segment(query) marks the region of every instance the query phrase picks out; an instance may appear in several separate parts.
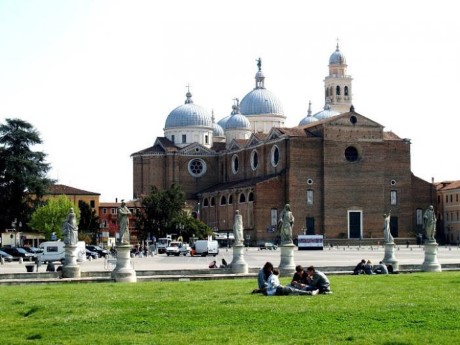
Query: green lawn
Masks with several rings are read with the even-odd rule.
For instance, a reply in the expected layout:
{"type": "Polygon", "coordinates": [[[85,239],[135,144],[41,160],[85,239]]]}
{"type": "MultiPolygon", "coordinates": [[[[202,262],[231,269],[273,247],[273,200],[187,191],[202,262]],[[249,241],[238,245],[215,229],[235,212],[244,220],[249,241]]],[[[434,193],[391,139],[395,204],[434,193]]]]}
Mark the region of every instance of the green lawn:
{"type": "MultiPolygon", "coordinates": [[[[183,282],[109,283],[6,286],[0,286],[0,345],[39,344],[297,344],[458,344],[460,340],[460,272],[443,272],[390,275],[356,276],[330,276],[333,294],[313,296],[268,296],[250,294],[256,284],[255,280],[230,280],[183,282]]],[[[286,284],[289,278],[280,279],[286,284]]]]}

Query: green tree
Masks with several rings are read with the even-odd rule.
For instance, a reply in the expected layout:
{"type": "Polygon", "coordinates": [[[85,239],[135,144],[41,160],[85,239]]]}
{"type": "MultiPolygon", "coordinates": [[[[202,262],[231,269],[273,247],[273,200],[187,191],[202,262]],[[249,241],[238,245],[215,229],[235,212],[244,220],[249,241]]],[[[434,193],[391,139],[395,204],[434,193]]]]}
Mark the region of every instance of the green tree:
{"type": "Polygon", "coordinates": [[[193,220],[189,220],[184,214],[183,210],[185,203],[185,195],[179,185],[173,184],[168,190],[160,191],[156,186],[152,187],[150,193],[142,201],[142,211],[139,217],[138,223],[140,239],[147,239],[149,233],[158,237],[163,237],[167,234],[173,233],[177,233],[178,224],[184,225],[184,233],[187,224],[193,224],[193,226],[188,226],[187,229],[193,228],[193,230],[201,228],[193,220]]]}
{"type": "Polygon", "coordinates": [[[50,199],[42,206],[36,209],[36,210],[32,215],[29,225],[34,229],[44,233],[47,240],[50,240],[52,233],[56,234],[57,238],[62,239],[62,226],[69,212],[70,208],[73,208],[78,222],[80,215],[80,211],[64,194],[55,198],[50,199]]]}
{"type": "Polygon", "coordinates": [[[6,119],[6,124],[0,124],[0,208],[2,211],[0,214],[0,230],[9,228],[14,220],[20,222],[26,226],[34,209],[36,204],[43,195],[47,188],[53,181],[46,176],[50,168],[49,164],[45,162],[46,153],[31,150],[31,146],[42,143],[38,131],[28,122],[18,119],[6,119]]]}
{"type": "Polygon", "coordinates": [[[80,200],[78,205],[80,213],[79,232],[87,234],[91,239],[92,243],[97,243],[97,238],[99,231],[100,226],[99,223],[99,218],[96,214],[95,210],[91,208],[89,204],[81,200],[80,200]]]}

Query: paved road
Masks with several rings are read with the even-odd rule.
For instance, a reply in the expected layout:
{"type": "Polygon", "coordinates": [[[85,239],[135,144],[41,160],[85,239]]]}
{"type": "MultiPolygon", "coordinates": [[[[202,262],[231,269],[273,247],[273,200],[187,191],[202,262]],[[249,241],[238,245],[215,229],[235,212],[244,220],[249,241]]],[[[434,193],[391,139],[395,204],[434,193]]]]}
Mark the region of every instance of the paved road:
{"type": "MultiPolygon", "coordinates": [[[[294,262],[304,266],[313,265],[317,267],[333,267],[354,266],[362,259],[370,259],[375,264],[384,258],[384,247],[365,247],[341,247],[327,248],[322,251],[294,251],[294,262]]],[[[229,264],[233,257],[232,249],[221,248],[219,253],[215,258],[211,256],[205,257],[196,257],[184,256],[176,257],[163,254],[141,258],[137,257],[131,260],[135,270],[167,270],[190,269],[200,269],[207,268],[210,262],[215,259],[219,265],[224,258],[229,264]]],[[[248,248],[245,252],[244,258],[250,268],[259,268],[267,261],[271,261],[276,267],[280,262],[280,250],[258,250],[258,248],[248,248]]],[[[395,250],[395,256],[400,265],[421,265],[424,260],[424,254],[423,247],[415,246],[408,248],[401,246],[395,250]]],[[[440,264],[460,264],[460,247],[438,247],[438,260],[440,264]]],[[[101,271],[114,269],[108,262],[101,258],[81,263],[81,271],[101,271]]],[[[26,273],[25,263],[11,262],[0,266],[0,273],[26,273]]],[[[38,270],[43,273],[46,269],[46,265],[42,265],[38,270]]]]}

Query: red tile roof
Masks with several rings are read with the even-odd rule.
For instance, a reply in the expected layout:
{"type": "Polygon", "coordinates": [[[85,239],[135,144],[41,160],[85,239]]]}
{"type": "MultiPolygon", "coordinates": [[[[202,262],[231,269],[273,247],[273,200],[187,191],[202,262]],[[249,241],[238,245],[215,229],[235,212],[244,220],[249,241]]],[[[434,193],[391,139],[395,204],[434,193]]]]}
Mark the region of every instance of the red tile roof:
{"type": "Polygon", "coordinates": [[[45,194],[50,195],[100,195],[100,193],[91,192],[64,185],[60,184],[54,184],[49,187],[47,193],[45,194]]]}

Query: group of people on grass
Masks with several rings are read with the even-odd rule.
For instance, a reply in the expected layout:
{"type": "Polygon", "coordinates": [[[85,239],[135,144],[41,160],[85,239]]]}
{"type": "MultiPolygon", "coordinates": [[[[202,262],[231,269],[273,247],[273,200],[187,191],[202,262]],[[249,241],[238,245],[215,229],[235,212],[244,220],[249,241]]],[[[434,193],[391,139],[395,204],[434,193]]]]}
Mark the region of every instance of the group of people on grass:
{"type": "Polygon", "coordinates": [[[394,273],[392,265],[387,265],[382,261],[380,261],[378,265],[373,265],[372,261],[363,259],[355,266],[353,273],[353,275],[366,274],[385,274],[394,273]]]}
{"type": "Polygon", "coordinates": [[[258,288],[252,291],[255,293],[262,293],[269,296],[278,295],[307,295],[328,294],[332,293],[329,280],[323,272],[316,271],[314,267],[310,266],[305,270],[301,265],[297,265],[291,283],[285,286],[281,285],[279,278],[280,272],[277,268],[274,268],[272,263],[266,262],[264,266],[260,269],[258,276],[258,288]]]}

